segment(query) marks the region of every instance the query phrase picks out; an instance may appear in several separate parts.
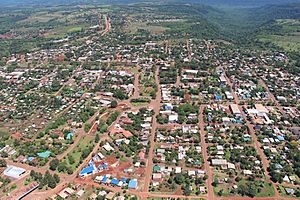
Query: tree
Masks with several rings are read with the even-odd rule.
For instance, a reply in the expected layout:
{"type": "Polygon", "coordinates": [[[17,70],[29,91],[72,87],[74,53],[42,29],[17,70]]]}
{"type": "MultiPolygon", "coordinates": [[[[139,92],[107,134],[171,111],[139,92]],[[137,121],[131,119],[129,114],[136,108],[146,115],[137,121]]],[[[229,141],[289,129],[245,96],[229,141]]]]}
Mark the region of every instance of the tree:
{"type": "Polygon", "coordinates": [[[7,165],[6,161],[3,159],[1,159],[0,162],[0,167],[6,167],[7,165]]]}
{"type": "Polygon", "coordinates": [[[60,181],[60,177],[56,174],[54,174],[53,177],[56,183],[59,183],[60,181]]]}
{"type": "Polygon", "coordinates": [[[59,164],[59,160],[58,159],[54,159],[50,161],[49,166],[50,170],[54,171],[55,170],[56,170],[59,164]]]}
{"type": "Polygon", "coordinates": [[[184,188],[183,187],[183,192],[185,196],[189,196],[191,194],[191,190],[189,184],[186,184],[184,188]]]}
{"type": "Polygon", "coordinates": [[[68,158],[68,160],[71,165],[75,163],[75,160],[73,156],[71,155],[69,155],[68,158]]]}
{"type": "Polygon", "coordinates": [[[65,171],[66,167],[64,163],[59,163],[58,167],[57,168],[58,171],[61,172],[65,171]]]}
{"type": "Polygon", "coordinates": [[[47,181],[48,181],[48,187],[52,188],[52,189],[56,187],[56,180],[50,175],[47,181]]]}
{"type": "Polygon", "coordinates": [[[113,100],[111,103],[111,108],[116,108],[118,104],[116,100],[113,100]]]}
{"type": "Polygon", "coordinates": [[[222,188],[219,192],[218,190],[218,195],[221,196],[223,195],[223,190],[222,188]]]}
{"type": "Polygon", "coordinates": [[[85,132],[88,132],[90,130],[91,126],[91,124],[90,123],[86,123],[84,129],[85,132]]]}
{"type": "Polygon", "coordinates": [[[30,176],[35,179],[36,175],[36,172],[33,170],[30,171],[30,176]]]}
{"type": "Polygon", "coordinates": [[[97,133],[95,137],[95,143],[98,143],[100,140],[99,134],[97,133]]]}

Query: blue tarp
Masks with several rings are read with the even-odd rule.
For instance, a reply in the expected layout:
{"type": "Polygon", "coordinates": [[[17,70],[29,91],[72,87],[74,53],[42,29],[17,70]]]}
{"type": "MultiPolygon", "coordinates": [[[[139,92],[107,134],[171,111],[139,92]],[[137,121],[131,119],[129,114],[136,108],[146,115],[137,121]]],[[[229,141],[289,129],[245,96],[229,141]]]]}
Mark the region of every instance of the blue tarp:
{"type": "Polygon", "coordinates": [[[126,178],[122,178],[121,181],[124,183],[126,183],[127,179],[126,178]]]}
{"type": "Polygon", "coordinates": [[[129,181],[128,187],[131,189],[136,189],[137,187],[137,179],[133,179],[129,181]]]}

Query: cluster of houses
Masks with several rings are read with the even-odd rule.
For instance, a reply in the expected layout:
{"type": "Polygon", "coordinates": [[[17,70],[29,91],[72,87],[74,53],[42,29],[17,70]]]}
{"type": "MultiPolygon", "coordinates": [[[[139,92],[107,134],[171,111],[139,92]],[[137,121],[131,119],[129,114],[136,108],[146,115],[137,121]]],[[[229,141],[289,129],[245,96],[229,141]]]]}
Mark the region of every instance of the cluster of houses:
{"type": "Polygon", "coordinates": [[[169,128],[162,129],[158,129],[157,132],[156,139],[158,142],[175,143],[195,143],[199,142],[200,138],[199,127],[196,125],[181,125],[175,124],[175,125],[169,128]]]}
{"type": "Polygon", "coordinates": [[[260,126],[255,129],[256,133],[259,137],[259,140],[262,145],[265,154],[270,161],[270,165],[272,166],[271,176],[281,175],[280,176],[283,182],[289,183],[297,185],[299,181],[299,177],[297,173],[297,161],[292,158],[294,154],[292,149],[293,147],[288,145],[294,145],[300,142],[299,131],[298,132],[293,129],[287,128],[283,129],[273,125],[269,125],[267,126],[260,126]]]}
{"type": "Polygon", "coordinates": [[[133,189],[137,189],[138,187],[138,180],[136,179],[130,179],[124,178],[118,179],[111,176],[110,174],[107,174],[103,176],[96,176],[94,180],[96,182],[100,184],[104,184],[118,187],[123,188],[133,189]]]}
{"type": "Polygon", "coordinates": [[[224,105],[222,104],[210,104],[212,105],[207,105],[204,112],[206,113],[205,120],[209,123],[216,123],[235,124],[241,124],[243,123],[243,119],[242,114],[237,104],[224,105]]]}
{"type": "Polygon", "coordinates": [[[86,199],[95,200],[99,198],[104,198],[110,200],[124,200],[128,198],[128,196],[123,194],[119,194],[102,188],[92,189],[92,190],[83,185],[79,184],[74,184],[76,185],[68,185],[70,186],[64,188],[61,190],[56,194],[49,198],[54,200],[58,198],[63,199],[75,198],[82,199],[82,198],[86,199]]]}

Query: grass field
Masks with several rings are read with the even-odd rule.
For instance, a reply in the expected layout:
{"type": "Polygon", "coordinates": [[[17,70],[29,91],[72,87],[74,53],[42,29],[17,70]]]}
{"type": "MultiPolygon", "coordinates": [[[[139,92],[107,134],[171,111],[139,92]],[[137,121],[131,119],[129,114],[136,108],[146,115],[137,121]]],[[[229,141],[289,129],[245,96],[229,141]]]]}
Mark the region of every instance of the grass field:
{"type": "Polygon", "coordinates": [[[148,102],[132,102],[131,104],[134,106],[145,106],[149,104],[148,102]]]}
{"type": "Polygon", "coordinates": [[[260,34],[259,39],[264,42],[270,42],[282,48],[286,51],[300,51],[300,20],[298,19],[283,19],[281,20],[277,20],[275,23],[281,27],[281,29],[280,34],[267,34],[261,35],[260,34]]]}
{"type": "Polygon", "coordinates": [[[131,34],[137,33],[139,29],[145,30],[150,32],[152,34],[158,34],[163,32],[167,30],[167,28],[162,26],[148,25],[147,23],[143,22],[135,22],[137,23],[133,23],[128,26],[127,26],[125,31],[129,33],[133,33],[131,34]]]}
{"type": "Polygon", "coordinates": [[[67,156],[62,160],[65,161],[67,163],[68,167],[72,167],[70,168],[74,171],[77,167],[79,164],[81,160],[81,155],[83,150],[92,147],[94,147],[94,137],[92,136],[86,136],[82,138],[81,139],[77,146],[70,152],[68,156],[67,156]],[[69,157],[72,156],[74,160],[74,163],[70,163],[70,161],[69,157]]]}
{"type": "Polygon", "coordinates": [[[264,185],[262,189],[256,196],[259,197],[271,197],[275,195],[275,191],[272,185],[272,184],[265,182],[264,181],[264,185]]]}
{"type": "Polygon", "coordinates": [[[278,46],[283,48],[286,51],[300,51],[300,35],[290,35],[292,36],[287,35],[283,36],[275,35],[270,35],[266,36],[260,36],[260,40],[264,42],[269,42],[273,43],[278,46]]]}

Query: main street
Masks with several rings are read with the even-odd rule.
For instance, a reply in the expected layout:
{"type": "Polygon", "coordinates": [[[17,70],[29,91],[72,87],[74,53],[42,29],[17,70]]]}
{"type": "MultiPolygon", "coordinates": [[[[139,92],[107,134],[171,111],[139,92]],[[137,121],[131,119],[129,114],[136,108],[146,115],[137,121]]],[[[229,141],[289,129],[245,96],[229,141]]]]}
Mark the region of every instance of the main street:
{"type": "Polygon", "coordinates": [[[149,189],[150,183],[152,179],[153,159],[153,153],[155,144],[154,139],[155,141],[155,134],[157,126],[157,122],[156,118],[159,113],[160,109],[161,93],[161,91],[159,79],[159,68],[157,65],[155,73],[155,79],[157,86],[158,89],[156,95],[156,99],[151,101],[149,107],[153,108],[154,112],[154,116],[151,118],[153,119],[152,126],[151,134],[150,139],[150,147],[148,156],[146,169],[145,174],[146,177],[145,178],[143,192],[147,192],[149,189]]]}

